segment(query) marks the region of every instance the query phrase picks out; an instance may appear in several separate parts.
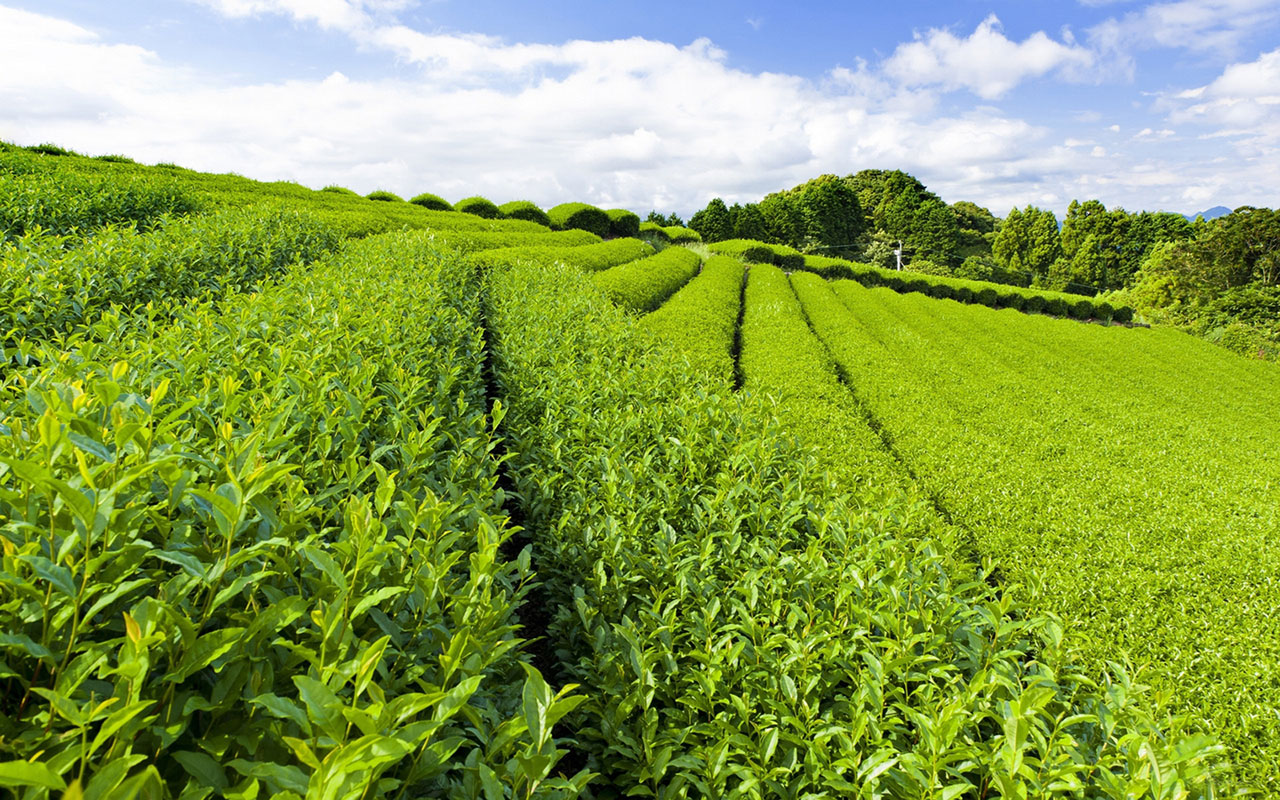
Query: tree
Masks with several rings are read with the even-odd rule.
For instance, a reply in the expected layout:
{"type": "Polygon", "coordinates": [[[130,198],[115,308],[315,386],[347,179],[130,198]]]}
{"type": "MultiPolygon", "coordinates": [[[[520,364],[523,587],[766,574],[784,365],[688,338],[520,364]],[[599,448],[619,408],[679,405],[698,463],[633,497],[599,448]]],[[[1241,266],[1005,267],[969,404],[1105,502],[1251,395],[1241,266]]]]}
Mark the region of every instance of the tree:
{"type": "Polygon", "coordinates": [[[956,220],[958,229],[957,242],[957,255],[962,260],[974,257],[990,257],[992,250],[992,245],[999,222],[989,210],[968,201],[960,201],[950,206],[956,220]]]}
{"type": "Polygon", "coordinates": [[[665,216],[659,213],[655,210],[651,210],[647,216],[646,221],[665,227],[671,226],[684,227],[685,225],[684,221],[674,212],[665,216]]]}
{"type": "Polygon", "coordinates": [[[706,243],[723,241],[734,237],[734,228],[731,213],[722,199],[717,197],[710,201],[706,208],[694,214],[689,221],[689,227],[697,231],[706,243]]]}
{"type": "Polygon", "coordinates": [[[1012,209],[999,228],[993,242],[993,258],[1000,267],[1012,273],[1025,273],[1042,280],[1048,277],[1052,266],[1061,254],[1057,221],[1052,212],[1028,205],[1025,209],[1012,209]]]}
{"type": "Polygon", "coordinates": [[[790,193],[778,192],[767,195],[758,206],[764,220],[768,236],[767,241],[798,247],[803,245],[806,233],[805,219],[790,193]]]}
{"type": "Polygon", "coordinates": [[[857,195],[844,181],[834,175],[826,174],[793,188],[790,192],[803,220],[805,244],[833,251],[858,249],[865,227],[863,214],[857,195]]]}
{"type": "Polygon", "coordinates": [[[768,231],[765,219],[758,204],[748,203],[739,210],[734,216],[734,237],[741,239],[751,239],[763,241],[767,240],[768,231]]]}
{"type": "Polygon", "coordinates": [[[911,228],[905,240],[915,249],[917,257],[924,258],[945,266],[955,266],[959,264],[958,251],[958,226],[954,214],[946,204],[937,199],[928,199],[916,208],[911,221],[911,228]]]}

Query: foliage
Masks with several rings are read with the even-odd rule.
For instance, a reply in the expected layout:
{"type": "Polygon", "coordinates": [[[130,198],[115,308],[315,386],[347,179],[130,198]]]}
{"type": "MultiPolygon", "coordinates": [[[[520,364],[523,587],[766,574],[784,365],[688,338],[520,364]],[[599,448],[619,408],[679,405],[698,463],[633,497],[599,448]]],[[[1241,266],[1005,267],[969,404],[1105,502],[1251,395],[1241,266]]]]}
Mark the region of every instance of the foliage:
{"type": "Polygon", "coordinates": [[[478,196],[472,196],[457,201],[454,205],[454,210],[463,213],[471,214],[486,219],[494,219],[504,216],[497,205],[485,198],[478,196]]]}
{"type": "Polygon", "coordinates": [[[298,797],[363,798],[375,793],[467,797],[573,797],[581,785],[550,775],[563,753],[550,728],[582,698],[554,692],[521,658],[514,614],[530,579],[528,559],[504,560],[499,551],[512,532],[503,513],[482,374],[483,342],[474,274],[460,258],[441,258],[426,234],[399,234],[367,240],[263,293],[186,307],[171,322],[146,318],[135,335],[111,340],[109,320],[99,336],[6,384],[0,399],[0,506],[5,582],[0,590],[6,687],[0,736],[5,784],[28,798],[71,796],[298,797]]]}
{"type": "Polygon", "coordinates": [[[629,237],[634,238],[640,235],[641,222],[638,215],[626,209],[610,209],[606,211],[610,221],[610,236],[615,238],[622,237],[629,237]]]}
{"type": "Polygon", "coordinates": [[[710,201],[706,208],[693,214],[689,222],[689,227],[698,232],[703,242],[712,243],[733,238],[734,225],[733,220],[728,208],[722,199],[717,197],[710,201]]]}
{"type": "Polygon", "coordinates": [[[694,244],[701,243],[701,238],[697,231],[690,228],[675,226],[666,226],[663,230],[670,242],[675,245],[686,244],[694,244]]]}
{"type": "Polygon", "coordinates": [[[1078,325],[895,294],[843,282],[831,285],[850,311],[843,324],[821,334],[854,383],[859,397],[921,481],[955,520],[963,521],[982,556],[998,560],[1006,580],[1036,613],[1058,614],[1075,637],[1070,647],[1092,671],[1122,660],[1143,667],[1142,680],[1171,701],[1171,712],[1228,744],[1237,779],[1223,788],[1275,785],[1280,723],[1272,711],[1280,701],[1280,685],[1266,677],[1278,649],[1271,619],[1278,600],[1259,583],[1280,564],[1272,534],[1280,520],[1280,477],[1274,459],[1280,376],[1273,365],[1226,357],[1179,331],[1078,325]]]}
{"type": "Polygon", "coordinates": [[[88,234],[105,226],[131,223],[146,227],[155,224],[165,215],[194,213],[202,204],[190,193],[170,178],[138,177],[127,178],[89,176],[65,170],[15,174],[0,173],[0,241],[38,229],[57,235],[88,234]]]}
{"type": "Polygon", "coordinates": [[[644,242],[636,239],[615,239],[595,244],[576,246],[549,246],[531,245],[487,250],[471,257],[473,262],[481,265],[502,264],[546,264],[564,263],[586,271],[599,271],[654,255],[654,249],[644,242]]]}
{"type": "Polygon", "coordinates": [[[111,228],[79,241],[75,248],[66,239],[33,232],[0,246],[0,341],[22,348],[23,342],[42,341],[90,325],[114,306],[130,309],[246,289],[320,257],[339,244],[335,232],[308,215],[286,210],[245,209],[185,219],[168,219],[153,233],[141,234],[130,228],[111,228]]]}
{"type": "Polygon", "coordinates": [[[684,227],[686,222],[677,214],[673,212],[666,215],[661,214],[654,210],[651,210],[644,221],[652,223],[660,227],[684,227]]]}
{"type": "Polygon", "coordinates": [[[734,225],[732,238],[745,239],[764,240],[768,234],[766,222],[757,203],[749,203],[743,206],[734,205],[731,210],[734,225]]]}
{"type": "Polygon", "coordinates": [[[403,202],[402,198],[392,192],[384,190],[376,190],[366,195],[366,199],[377,201],[390,202],[403,202]]]}
{"type": "Polygon", "coordinates": [[[657,310],[643,318],[641,325],[672,344],[673,348],[689,360],[691,370],[708,376],[711,386],[721,389],[732,388],[735,380],[735,343],[742,292],[745,286],[745,268],[742,262],[726,256],[713,256],[706,261],[700,274],[677,292],[657,310]]]}
{"type": "Polygon", "coordinates": [[[697,274],[702,262],[697,253],[682,247],[671,247],[651,256],[597,272],[593,276],[593,283],[616,304],[632,311],[643,313],[653,311],[697,274]]]}
{"type": "Polygon", "coordinates": [[[1029,278],[1046,278],[1053,264],[1061,254],[1058,224],[1052,212],[1028,205],[1025,209],[1012,208],[993,240],[992,255],[997,265],[1011,274],[1025,273],[1029,278]]]}
{"type": "Polygon", "coordinates": [[[610,220],[606,212],[594,206],[584,203],[563,203],[552,208],[547,212],[554,229],[576,228],[588,231],[602,237],[608,237],[610,230],[610,220]]]}
{"type": "Polygon", "coordinates": [[[408,201],[413,204],[418,205],[430,210],[443,211],[454,211],[454,206],[440,196],[429,193],[420,193],[408,201]]]}
{"type": "Polygon", "coordinates": [[[332,184],[324,187],[319,191],[352,196],[358,196],[357,193],[350,189],[339,185],[332,184]]]}
{"type": "Polygon", "coordinates": [[[669,235],[664,227],[657,223],[650,221],[645,221],[640,224],[639,229],[639,236],[654,244],[670,244],[671,240],[669,235]]]}

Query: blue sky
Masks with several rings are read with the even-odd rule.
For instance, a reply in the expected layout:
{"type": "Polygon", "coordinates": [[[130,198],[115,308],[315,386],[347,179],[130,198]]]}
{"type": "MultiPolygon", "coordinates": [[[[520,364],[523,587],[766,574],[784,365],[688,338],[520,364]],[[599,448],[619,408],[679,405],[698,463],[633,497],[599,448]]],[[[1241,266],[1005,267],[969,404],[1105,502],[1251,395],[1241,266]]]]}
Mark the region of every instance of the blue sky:
{"type": "Polygon", "coordinates": [[[1280,4],[1272,0],[850,2],[556,3],[441,0],[40,0],[0,0],[0,138],[27,144],[51,141],[91,154],[115,152],[207,170],[411,195],[430,190],[453,200],[479,192],[497,201],[525,198],[547,205],[567,200],[689,213],[714,196],[744,202],[823,173],[845,174],[865,168],[906,169],[950,201],[973,200],[1002,215],[1013,205],[1036,204],[1061,214],[1070,200],[1095,198],[1128,208],[1196,211],[1214,205],[1280,205],[1280,4]]]}

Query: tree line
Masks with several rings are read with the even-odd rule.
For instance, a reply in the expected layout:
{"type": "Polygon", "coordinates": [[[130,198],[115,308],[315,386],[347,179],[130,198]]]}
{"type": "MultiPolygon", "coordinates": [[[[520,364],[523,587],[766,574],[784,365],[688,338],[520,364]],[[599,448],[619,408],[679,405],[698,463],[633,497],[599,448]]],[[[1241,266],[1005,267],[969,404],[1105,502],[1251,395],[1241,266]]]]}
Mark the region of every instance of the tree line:
{"type": "Polygon", "coordinates": [[[896,265],[895,250],[902,249],[904,268],[915,271],[1085,294],[1113,293],[1140,310],[1148,319],[1182,325],[1250,354],[1274,355],[1280,348],[1280,212],[1246,206],[1216,220],[1190,220],[1178,213],[1108,209],[1100,200],[1072,201],[1061,223],[1052,211],[1032,206],[1011,209],[1003,219],[971,201],[948,204],[913,176],[899,170],[865,170],[848,176],[823,175],[786,190],[769,194],[756,203],[728,204],[717,197],[691,216],[688,224],[707,242],[741,238],[788,245],[803,250],[891,268],[896,265]]]}

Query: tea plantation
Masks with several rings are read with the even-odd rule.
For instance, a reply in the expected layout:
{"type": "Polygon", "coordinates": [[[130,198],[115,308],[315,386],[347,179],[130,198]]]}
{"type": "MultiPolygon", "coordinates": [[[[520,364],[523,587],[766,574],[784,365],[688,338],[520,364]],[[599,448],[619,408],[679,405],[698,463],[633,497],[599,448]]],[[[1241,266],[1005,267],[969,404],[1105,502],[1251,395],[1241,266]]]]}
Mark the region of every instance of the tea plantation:
{"type": "Polygon", "coordinates": [[[905,280],[872,267],[739,241],[707,249],[626,213],[570,202],[545,211],[526,201],[375,196],[2,146],[0,171],[0,788],[14,798],[937,798],[1204,798],[1272,790],[1280,781],[1280,617],[1280,370],[1171,330],[1125,326],[1129,311],[973,281],[905,280]]]}

